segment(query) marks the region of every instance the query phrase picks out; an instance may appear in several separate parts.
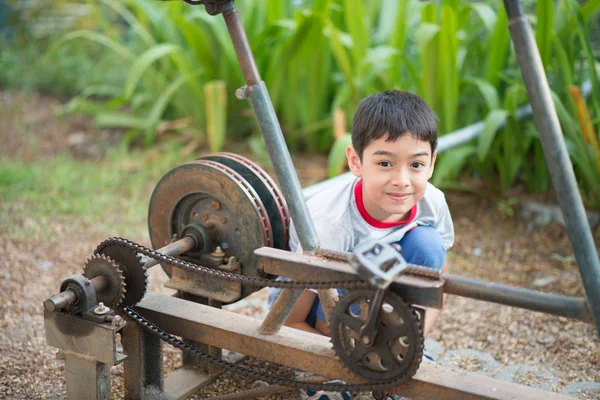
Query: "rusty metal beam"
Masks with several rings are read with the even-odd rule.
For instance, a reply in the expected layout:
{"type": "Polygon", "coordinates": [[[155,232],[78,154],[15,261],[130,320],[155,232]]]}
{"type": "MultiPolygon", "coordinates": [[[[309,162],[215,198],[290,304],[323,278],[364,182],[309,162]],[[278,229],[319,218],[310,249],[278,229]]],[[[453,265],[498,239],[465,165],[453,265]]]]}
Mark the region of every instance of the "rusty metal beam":
{"type": "MultiPolygon", "coordinates": [[[[295,253],[277,249],[264,247],[254,251],[260,257],[258,268],[269,274],[286,276],[299,281],[323,281],[360,280],[356,272],[348,263],[340,261],[312,255],[295,253]]],[[[443,281],[437,279],[423,278],[412,275],[403,275],[396,279],[390,289],[399,294],[410,304],[416,304],[425,307],[441,308],[443,303],[443,281]]]]}
{"type": "Polygon", "coordinates": [[[100,362],[89,356],[67,352],[65,355],[65,378],[67,399],[82,399],[109,400],[111,388],[110,381],[110,365],[100,362]]]}
{"type": "MultiPolygon", "coordinates": [[[[313,334],[284,326],[277,334],[266,336],[259,334],[257,330],[260,320],[255,318],[213,308],[165,295],[150,293],[136,308],[137,312],[175,335],[183,335],[194,340],[238,352],[272,362],[313,372],[317,374],[356,383],[361,381],[344,368],[340,361],[336,358],[328,337],[313,334]]],[[[526,400],[531,399],[559,400],[567,397],[533,388],[497,380],[431,363],[423,363],[413,379],[392,391],[416,399],[495,399],[499,400],[518,399],[526,400]]]]}
{"type": "Polygon", "coordinates": [[[162,343],[158,337],[148,332],[139,325],[128,319],[128,323],[123,330],[122,335],[122,340],[123,348],[127,355],[124,365],[124,375],[125,399],[130,400],[143,400],[148,394],[148,392],[162,392],[164,387],[163,370],[162,343]]]}

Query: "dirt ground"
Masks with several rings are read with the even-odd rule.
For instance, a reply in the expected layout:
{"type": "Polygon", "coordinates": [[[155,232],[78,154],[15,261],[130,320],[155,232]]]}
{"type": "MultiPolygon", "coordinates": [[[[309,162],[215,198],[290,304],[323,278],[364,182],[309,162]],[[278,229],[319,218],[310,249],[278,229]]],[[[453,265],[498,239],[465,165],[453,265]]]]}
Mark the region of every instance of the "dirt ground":
{"type": "MultiPolygon", "coordinates": [[[[64,391],[63,362],[55,358],[56,350],[45,345],[42,301],[56,292],[63,279],[80,271],[84,262],[106,235],[95,227],[72,223],[74,218],[51,216],[31,220],[22,205],[15,203],[0,208],[5,214],[2,219],[7,223],[31,227],[44,226],[43,232],[24,239],[8,238],[0,232],[0,398],[13,399],[62,398],[64,391]]],[[[517,190],[511,196],[518,200],[513,217],[508,216],[501,199],[483,187],[478,195],[449,190],[446,195],[455,224],[456,240],[449,256],[452,274],[571,296],[585,295],[564,227],[556,222],[532,231],[527,229],[527,221],[518,218],[518,204],[528,198],[517,190]]],[[[430,337],[438,341],[445,349],[474,349],[491,354],[501,365],[528,364],[551,371],[558,380],[552,390],[560,391],[566,384],[582,381],[600,381],[600,340],[592,325],[553,316],[450,296],[430,337]]],[[[86,137],[105,138],[94,143],[113,142],[114,132],[97,132],[86,118],[56,118],[55,112],[61,104],[59,100],[0,91],[0,111],[15,107],[14,112],[4,114],[0,122],[0,157],[16,157],[28,160],[69,151],[85,157],[101,157],[101,153],[82,155],[73,143],[68,142],[69,133],[81,133],[86,137]]],[[[323,157],[299,158],[294,159],[303,185],[309,185],[324,178],[326,161],[323,157]]],[[[204,394],[225,393],[252,384],[231,376],[210,387],[204,394]]],[[[179,352],[165,345],[165,362],[167,373],[177,367],[180,361],[179,352]]],[[[165,275],[154,267],[151,276],[151,290],[161,291],[165,275]]],[[[113,368],[114,399],[122,395],[121,368],[113,368]]],[[[137,236],[128,238],[148,246],[149,242],[145,226],[140,226],[137,236]]],[[[236,311],[248,314],[260,313],[261,306],[254,304],[236,311]]],[[[600,226],[594,229],[595,246],[600,247],[600,226]]],[[[465,361],[459,366],[468,370],[478,367],[465,361]]],[[[259,363],[265,370],[272,370],[272,366],[259,363]]],[[[536,383],[533,379],[523,384],[536,383]]]]}

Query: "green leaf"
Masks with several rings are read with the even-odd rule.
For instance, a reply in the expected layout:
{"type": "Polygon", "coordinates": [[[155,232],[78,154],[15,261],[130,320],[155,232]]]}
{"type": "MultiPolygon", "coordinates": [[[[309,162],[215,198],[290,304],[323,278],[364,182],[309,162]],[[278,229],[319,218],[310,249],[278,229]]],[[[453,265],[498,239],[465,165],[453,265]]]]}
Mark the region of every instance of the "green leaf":
{"type": "Polygon", "coordinates": [[[190,78],[185,76],[180,76],[179,78],[172,82],[155,102],[149,114],[145,131],[145,141],[148,146],[153,140],[156,132],[155,130],[159,123],[166,107],[168,105],[171,98],[180,87],[190,78]]]}
{"type": "Polygon", "coordinates": [[[462,169],[467,162],[469,157],[474,156],[477,150],[475,145],[471,144],[467,144],[449,150],[443,153],[438,155],[438,159],[435,166],[434,174],[432,178],[432,183],[436,186],[441,187],[445,186],[448,181],[456,179],[462,169]]]}
{"type": "Polygon", "coordinates": [[[337,139],[334,143],[329,153],[328,160],[328,173],[331,178],[338,175],[341,173],[346,162],[346,148],[352,145],[352,140],[350,134],[344,134],[337,139]]]}
{"type": "Polygon", "coordinates": [[[95,121],[98,126],[103,127],[131,128],[142,130],[147,128],[148,124],[147,119],[142,118],[135,116],[122,112],[101,112],[96,115],[95,121]]]}
{"type": "Polygon", "coordinates": [[[490,111],[485,119],[484,127],[479,137],[477,151],[479,160],[484,161],[487,157],[496,133],[500,125],[505,122],[508,112],[503,109],[495,109],[490,111]]]}
{"type": "Polygon", "coordinates": [[[535,31],[536,40],[542,61],[542,65],[546,68],[550,59],[550,54],[553,35],[554,4],[554,0],[536,0],[537,23],[535,31]]]}
{"type": "Polygon", "coordinates": [[[137,86],[140,79],[149,67],[157,60],[167,55],[180,51],[180,50],[177,46],[170,44],[160,44],[149,49],[138,57],[136,59],[129,70],[128,76],[125,85],[125,98],[130,99],[132,96],[134,91],[137,86]]]}
{"type": "Polygon", "coordinates": [[[475,12],[479,17],[488,31],[492,32],[496,24],[497,18],[497,13],[489,4],[481,3],[474,3],[469,5],[475,12]]]}
{"type": "Polygon", "coordinates": [[[463,80],[467,83],[472,84],[476,87],[486,103],[488,110],[495,109],[499,107],[500,103],[497,89],[489,82],[481,78],[467,78],[463,80]]]}

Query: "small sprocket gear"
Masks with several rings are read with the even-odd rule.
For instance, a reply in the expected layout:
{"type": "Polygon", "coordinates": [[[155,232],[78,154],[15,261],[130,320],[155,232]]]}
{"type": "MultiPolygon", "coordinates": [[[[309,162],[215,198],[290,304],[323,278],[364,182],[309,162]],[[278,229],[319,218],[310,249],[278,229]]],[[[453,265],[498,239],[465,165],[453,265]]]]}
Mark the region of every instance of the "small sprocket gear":
{"type": "Polygon", "coordinates": [[[416,373],[422,359],[424,341],[421,323],[418,318],[414,309],[407,304],[402,298],[388,291],[385,295],[379,314],[375,337],[371,345],[365,345],[360,334],[361,329],[366,323],[368,314],[375,295],[375,291],[366,289],[347,292],[342,296],[334,309],[330,325],[331,342],[337,355],[348,370],[373,382],[379,382],[395,380],[402,382],[409,379],[416,373]]]}
{"type": "Polygon", "coordinates": [[[97,255],[105,255],[115,261],[121,268],[125,281],[126,292],[122,304],[129,307],[135,305],[141,301],[145,295],[147,291],[149,281],[147,271],[144,265],[141,261],[141,257],[132,250],[118,244],[110,244],[105,241],[98,246],[94,253],[97,255]]]}
{"type": "Polygon", "coordinates": [[[106,285],[103,289],[96,291],[96,298],[98,302],[102,302],[109,307],[116,307],[123,303],[126,293],[126,287],[125,278],[123,274],[121,266],[111,258],[103,254],[94,254],[85,262],[83,270],[83,275],[90,280],[99,276],[103,277],[106,281],[106,285]]]}

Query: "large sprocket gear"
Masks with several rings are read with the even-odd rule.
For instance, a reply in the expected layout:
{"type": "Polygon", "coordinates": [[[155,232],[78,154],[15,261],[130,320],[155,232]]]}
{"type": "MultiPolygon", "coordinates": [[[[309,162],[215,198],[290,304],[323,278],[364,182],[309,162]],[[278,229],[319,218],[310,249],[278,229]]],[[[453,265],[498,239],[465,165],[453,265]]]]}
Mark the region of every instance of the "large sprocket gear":
{"type": "Polygon", "coordinates": [[[376,327],[375,339],[370,347],[361,342],[360,330],[366,323],[368,314],[375,295],[375,290],[366,290],[348,291],[339,301],[334,310],[330,324],[331,341],[336,353],[347,369],[359,376],[374,382],[380,382],[396,380],[400,383],[411,378],[416,372],[420,364],[423,353],[424,340],[421,323],[414,309],[398,296],[388,291],[385,295],[376,327]]]}
{"type": "Polygon", "coordinates": [[[147,271],[138,254],[129,248],[116,244],[107,244],[105,241],[96,248],[94,254],[99,255],[104,255],[115,261],[121,268],[125,281],[126,292],[122,302],[124,306],[133,306],[141,301],[145,295],[147,290],[149,281],[147,271]]]}
{"type": "Polygon", "coordinates": [[[122,304],[125,298],[126,292],[126,287],[125,278],[123,274],[122,267],[111,258],[103,254],[94,254],[84,263],[83,275],[90,280],[101,275],[106,281],[106,285],[103,289],[96,291],[96,298],[98,302],[102,302],[109,307],[113,308],[122,304]]]}

